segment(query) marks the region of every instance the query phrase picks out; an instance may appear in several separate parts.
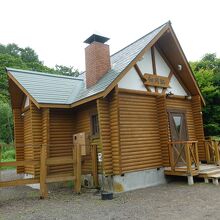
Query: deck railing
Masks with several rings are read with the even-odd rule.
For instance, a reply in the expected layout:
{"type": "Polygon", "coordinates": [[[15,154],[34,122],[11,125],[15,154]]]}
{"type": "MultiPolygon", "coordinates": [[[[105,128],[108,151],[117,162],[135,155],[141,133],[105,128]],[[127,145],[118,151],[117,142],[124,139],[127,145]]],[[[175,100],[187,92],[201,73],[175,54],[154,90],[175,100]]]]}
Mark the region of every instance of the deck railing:
{"type": "Polygon", "coordinates": [[[197,145],[198,141],[175,141],[173,142],[169,142],[169,154],[171,169],[174,172],[178,170],[179,169],[183,168],[184,171],[185,169],[187,173],[185,174],[193,176],[193,171],[198,170],[199,170],[199,164],[198,147],[197,145]]]}
{"type": "Polygon", "coordinates": [[[218,140],[213,139],[209,138],[210,139],[205,140],[205,145],[206,157],[207,163],[216,164],[216,165],[220,165],[220,141],[218,140]]]}

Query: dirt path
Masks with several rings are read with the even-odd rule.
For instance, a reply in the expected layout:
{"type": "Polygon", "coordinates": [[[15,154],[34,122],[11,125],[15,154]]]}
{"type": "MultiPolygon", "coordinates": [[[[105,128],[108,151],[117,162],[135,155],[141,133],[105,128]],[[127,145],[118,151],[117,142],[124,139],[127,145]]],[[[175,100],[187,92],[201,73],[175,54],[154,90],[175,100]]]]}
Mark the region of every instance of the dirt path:
{"type": "Polygon", "coordinates": [[[100,195],[95,195],[93,191],[85,191],[80,195],[76,195],[68,188],[57,190],[50,192],[49,198],[45,200],[39,200],[39,195],[38,190],[35,190],[29,187],[17,187],[0,189],[0,219],[31,219],[35,220],[52,219],[72,219],[76,220],[81,219],[96,219],[100,220],[127,219],[172,219],[220,219],[220,186],[215,186],[212,184],[197,183],[193,186],[189,186],[184,182],[175,182],[168,184],[115,195],[114,201],[103,201],[100,199],[100,195]]]}

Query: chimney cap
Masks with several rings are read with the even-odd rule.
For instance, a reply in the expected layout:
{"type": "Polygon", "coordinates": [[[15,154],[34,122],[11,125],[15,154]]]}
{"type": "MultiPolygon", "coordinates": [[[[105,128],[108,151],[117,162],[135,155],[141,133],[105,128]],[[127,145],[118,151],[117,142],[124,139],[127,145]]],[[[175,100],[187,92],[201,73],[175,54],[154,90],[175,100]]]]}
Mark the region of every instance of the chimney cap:
{"type": "Polygon", "coordinates": [[[84,43],[90,44],[94,42],[98,42],[103,43],[107,42],[110,38],[109,38],[95,34],[92,34],[89,38],[84,41],[84,43]]]}

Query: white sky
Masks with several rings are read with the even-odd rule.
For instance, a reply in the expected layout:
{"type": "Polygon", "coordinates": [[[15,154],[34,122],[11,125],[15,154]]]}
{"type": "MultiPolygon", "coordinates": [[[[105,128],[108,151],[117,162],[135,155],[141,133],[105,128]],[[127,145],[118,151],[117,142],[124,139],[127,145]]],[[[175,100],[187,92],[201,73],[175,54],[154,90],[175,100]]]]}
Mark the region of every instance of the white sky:
{"type": "Polygon", "coordinates": [[[113,53],[169,20],[171,20],[173,28],[188,59],[189,60],[198,60],[207,52],[215,52],[220,57],[220,0],[151,0],[92,0],[0,0],[0,5],[1,9],[0,16],[0,44],[16,43],[21,47],[29,46],[34,49],[45,64],[52,67],[56,64],[69,65],[84,71],[84,49],[86,45],[82,42],[94,32],[105,36],[111,38],[109,42],[111,53],[113,53]]]}

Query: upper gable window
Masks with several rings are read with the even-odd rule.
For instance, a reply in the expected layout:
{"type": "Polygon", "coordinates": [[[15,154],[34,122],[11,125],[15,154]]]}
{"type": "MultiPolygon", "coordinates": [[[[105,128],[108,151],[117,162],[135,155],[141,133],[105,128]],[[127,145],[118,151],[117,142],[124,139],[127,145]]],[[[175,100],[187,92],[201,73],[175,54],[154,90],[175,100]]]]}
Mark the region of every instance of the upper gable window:
{"type": "Polygon", "coordinates": [[[25,98],[24,107],[25,108],[29,107],[30,103],[30,101],[29,97],[26,96],[25,98]]]}

